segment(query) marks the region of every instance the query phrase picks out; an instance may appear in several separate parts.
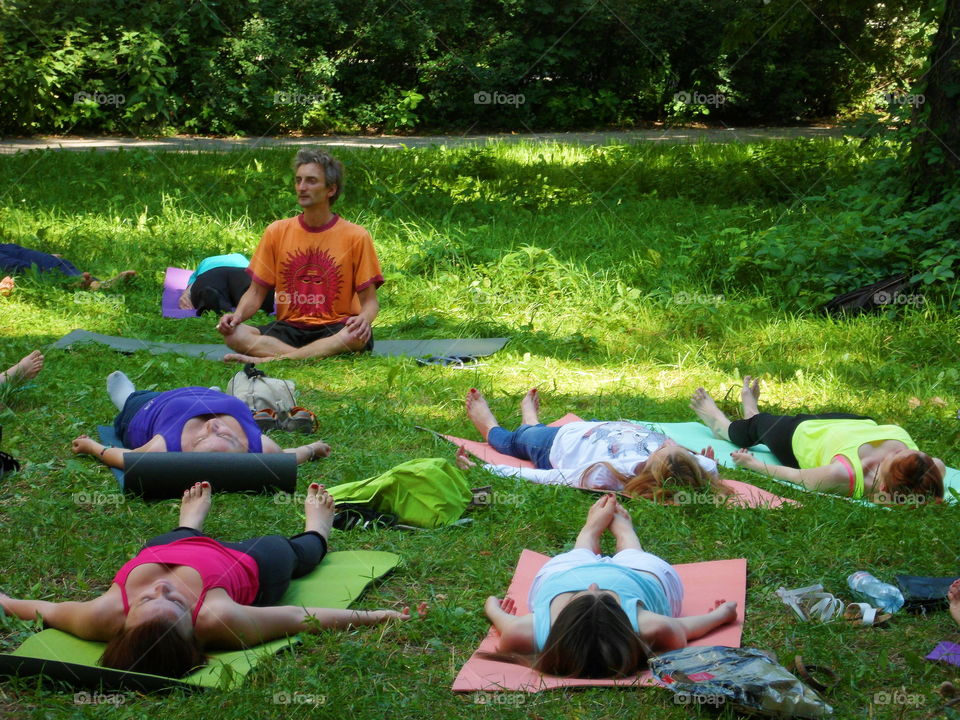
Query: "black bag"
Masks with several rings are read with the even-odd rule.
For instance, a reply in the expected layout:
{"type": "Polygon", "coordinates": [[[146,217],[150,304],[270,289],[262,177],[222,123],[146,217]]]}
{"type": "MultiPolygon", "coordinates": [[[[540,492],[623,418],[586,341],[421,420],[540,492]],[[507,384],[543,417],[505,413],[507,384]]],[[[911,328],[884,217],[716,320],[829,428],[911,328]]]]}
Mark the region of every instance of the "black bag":
{"type": "Polygon", "coordinates": [[[947,593],[950,586],[959,577],[932,577],[912,576],[899,574],[895,576],[896,582],[904,597],[904,609],[913,612],[924,613],[928,610],[932,611],[942,609],[948,606],[947,593]]]}
{"type": "Polygon", "coordinates": [[[820,308],[824,314],[833,315],[847,314],[856,315],[877,311],[893,304],[899,304],[898,297],[909,295],[909,291],[917,284],[912,282],[907,274],[898,274],[884,279],[872,284],[837,296],[828,301],[820,308]]]}
{"type": "MultiPolygon", "coordinates": [[[[0,451],[0,479],[13,472],[19,471],[21,468],[20,463],[13,457],[7,453],[0,451]]],[[[2,441],[2,427],[0,427],[0,441],[2,441]]]]}

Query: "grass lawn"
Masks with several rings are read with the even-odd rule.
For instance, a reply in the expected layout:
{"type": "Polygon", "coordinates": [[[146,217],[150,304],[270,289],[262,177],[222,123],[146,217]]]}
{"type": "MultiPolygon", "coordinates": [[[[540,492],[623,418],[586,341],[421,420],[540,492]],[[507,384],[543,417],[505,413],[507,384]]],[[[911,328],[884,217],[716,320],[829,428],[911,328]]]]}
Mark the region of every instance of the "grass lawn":
{"type": "MultiPolygon", "coordinates": [[[[960,318],[928,302],[895,313],[841,321],[802,311],[806,298],[770,295],[771,278],[731,278],[728,259],[748,253],[764,231],[804,211],[798,197],[852,182],[861,168],[886,151],[835,141],[790,141],[762,145],[612,146],[515,145],[449,150],[341,150],[348,174],[337,212],[371,230],[386,275],[376,338],[509,336],[510,344],[473,371],[418,366],[411,360],[357,357],[269,366],[270,373],[296,381],[301,403],[317,412],[332,456],[301,469],[298,490],[317,480],[332,484],[373,476],[408,458],[454,454],[415,424],[476,437],[462,409],[466,390],[480,388],[505,426],[519,421],[518,399],[529,387],[540,387],[547,421],[571,411],[587,419],[693,420],[687,399],[700,384],[721,398],[744,372],[764,378],[762,404],[773,411],[849,411],[900,424],[930,453],[960,465],[960,318]]],[[[474,485],[492,484],[505,501],[471,513],[472,525],[425,532],[333,531],[335,549],[385,549],[402,555],[402,566],[362,597],[358,607],[370,609],[427,599],[433,608],[428,620],[311,636],[295,651],[265,662],[237,692],[122,696],[117,705],[76,705],[72,689],[32,680],[0,682],[0,717],[465,717],[681,718],[695,712],[656,689],[565,691],[509,696],[492,705],[449,691],[453,677],[488,629],[481,607],[486,595],[503,593],[522,548],[553,554],[570,548],[592,497],[578,491],[491,478],[476,470],[474,485]],[[279,701],[297,692],[319,702],[294,708],[279,701]]],[[[133,284],[98,293],[78,292],[58,278],[23,276],[11,298],[0,298],[1,359],[7,365],[75,328],[159,340],[217,342],[214,319],[164,320],[158,313],[164,267],[193,267],[204,255],[252,250],[269,221],[296,213],[287,150],[221,154],[39,152],[0,158],[0,240],[58,253],[103,278],[130,266],[140,272],[133,284]]],[[[901,613],[883,630],[797,622],[773,591],[818,582],[845,598],[847,574],[862,568],[890,581],[895,574],[956,575],[960,529],[956,505],[880,510],[787,490],[744,471],[727,474],[801,500],[803,505],[771,511],[629,503],[644,547],[677,562],[743,557],[749,561],[744,644],[837,669],[842,680],[828,698],[839,718],[943,717],[936,688],[957,673],[923,659],[937,641],[960,634],[946,611],[919,617],[901,613]],[[881,702],[901,688],[908,705],[881,702]]],[[[91,347],[49,352],[43,373],[26,387],[2,389],[3,449],[27,462],[0,486],[2,590],[15,597],[85,600],[106,589],[115,571],[149,537],[175,525],[177,503],[118,499],[113,475],[90,458],[74,459],[69,441],[114,417],[103,377],[120,368],[142,389],[225,384],[238,368],[177,356],[124,355],[91,347]]],[[[301,529],[302,509],[268,496],[216,496],[206,532],[229,539],[301,529]]],[[[0,649],[11,650],[31,631],[31,624],[4,617],[0,622],[0,649]]],[[[276,433],[280,445],[297,444],[298,437],[276,433]]]]}

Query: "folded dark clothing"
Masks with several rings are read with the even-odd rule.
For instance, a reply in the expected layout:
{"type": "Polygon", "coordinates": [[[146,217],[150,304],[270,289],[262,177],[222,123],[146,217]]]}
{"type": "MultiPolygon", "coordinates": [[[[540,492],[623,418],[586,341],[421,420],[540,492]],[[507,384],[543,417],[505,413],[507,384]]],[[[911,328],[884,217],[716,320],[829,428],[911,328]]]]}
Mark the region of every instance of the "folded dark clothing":
{"type": "Polygon", "coordinates": [[[905,601],[904,608],[911,611],[918,612],[942,609],[948,607],[947,592],[952,583],[957,580],[960,576],[940,577],[911,576],[899,574],[895,576],[896,582],[902,593],[905,601]]]}

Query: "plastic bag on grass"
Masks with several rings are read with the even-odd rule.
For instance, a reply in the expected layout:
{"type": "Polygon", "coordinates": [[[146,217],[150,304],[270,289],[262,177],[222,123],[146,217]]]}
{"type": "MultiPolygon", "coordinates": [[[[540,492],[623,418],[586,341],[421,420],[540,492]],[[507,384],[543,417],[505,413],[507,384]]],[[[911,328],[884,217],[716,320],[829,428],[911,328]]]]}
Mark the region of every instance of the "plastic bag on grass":
{"type": "Polygon", "coordinates": [[[778,718],[820,718],[832,715],[833,710],[820,696],[762,651],[752,648],[692,647],[670,652],[651,658],[649,664],[654,677],[677,695],[677,704],[718,707],[727,703],[737,711],[778,718]]]}

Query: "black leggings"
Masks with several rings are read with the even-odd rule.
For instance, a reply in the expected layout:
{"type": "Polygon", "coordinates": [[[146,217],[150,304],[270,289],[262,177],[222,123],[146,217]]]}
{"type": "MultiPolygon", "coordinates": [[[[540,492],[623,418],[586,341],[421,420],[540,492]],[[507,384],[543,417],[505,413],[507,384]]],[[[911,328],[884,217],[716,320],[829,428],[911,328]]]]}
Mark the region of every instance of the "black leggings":
{"type": "MultiPolygon", "coordinates": [[[[263,606],[275,605],[281,599],[291,580],[307,574],[317,566],[327,552],[327,542],[318,532],[310,531],[288,538],[278,535],[261,536],[240,542],[217,541],[225,547],[245,553],[255,559],[259,572],[259,588],[252,605],[263,606]]],[[[164,545],[183,538],[205,536],[194,528],[180,527],[146,541],[145,547],[164,545]]]]}
{"type": "Polygon", "coordinates": [[[787,416],[762,412],[750,418],[732,421],[728,427],[729,440],[740,448],[747,448],[760,444],[765,444],[783,465],[794,468],[800,467],[793,451],[792,439],[797,426],[804,421],[822,419],[872,419],[865,416],[843,413],[803,414],[787,416]]]}

